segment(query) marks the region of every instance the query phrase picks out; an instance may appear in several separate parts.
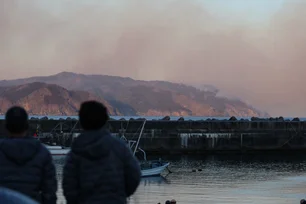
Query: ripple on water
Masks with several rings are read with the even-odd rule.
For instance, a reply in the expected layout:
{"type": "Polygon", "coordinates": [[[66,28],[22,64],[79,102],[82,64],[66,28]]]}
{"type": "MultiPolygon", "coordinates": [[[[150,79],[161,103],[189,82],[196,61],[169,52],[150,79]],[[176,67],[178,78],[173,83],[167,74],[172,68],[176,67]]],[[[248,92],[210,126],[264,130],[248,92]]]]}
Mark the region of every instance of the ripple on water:
{"type": "MultiPolygon", "coordinates": [[[[212,157],[198,158],[184,157],[176,159],[171,159],[171,170],[175,173],[166,175],[163,177],[143,178],[141,183],[135,195],[130,200],[131,204],[153,203],[163,202],[166,200],[174,198],[180,203],[196,204],[203,203],[208,203],[213,204],[217,203],[242,204],[249,203],[272,204],[276,203],[279,204],[298,203],[301,198],[306,194],[306,160],[303,159],[278,157],[241,157],[220,156],[218,157],[212,157]],[[192,169],[201,169],[202,171],[192,172],[192,169]]],[[[61,179],[62,175],[62,167],[64,162],[64,158],[54,158],[58,172],[58,178],[61,179]]],[[[59,184],[59,203],[64,203],[64,199],[62,195],[62,190],[59,184]]]]}

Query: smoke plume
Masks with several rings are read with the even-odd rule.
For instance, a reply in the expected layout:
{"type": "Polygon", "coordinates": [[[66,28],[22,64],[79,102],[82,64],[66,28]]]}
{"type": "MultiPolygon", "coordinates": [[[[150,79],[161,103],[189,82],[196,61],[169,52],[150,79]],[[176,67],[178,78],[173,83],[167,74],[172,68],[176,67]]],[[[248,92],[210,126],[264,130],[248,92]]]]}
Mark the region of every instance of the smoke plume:
{"type": "Polygon", "coordinates": [[[112,4],[107,1],[100,1],[90,4],[82,4],[77,1],[58,1],[58,8],[49,8],[50,1],[28,0],[0,0],[0,70],[2,79],[54,74],[63,71],[70,71],[91,74],[101,74],[127,76],[137,79],[152,80],[168,80],[193,84],[212,84],[224,91],[227,95],[238,96],[254,106],[267,111],[272,115],[295,116],[306,116],[306,66],[306,4],[301,1],[287,1],[279,11],[264,25],[259,28],[251,25],[227,22],[220,19],[195,1],[175,0],[156,0],[152,1],[132,0],[112,4]]]}

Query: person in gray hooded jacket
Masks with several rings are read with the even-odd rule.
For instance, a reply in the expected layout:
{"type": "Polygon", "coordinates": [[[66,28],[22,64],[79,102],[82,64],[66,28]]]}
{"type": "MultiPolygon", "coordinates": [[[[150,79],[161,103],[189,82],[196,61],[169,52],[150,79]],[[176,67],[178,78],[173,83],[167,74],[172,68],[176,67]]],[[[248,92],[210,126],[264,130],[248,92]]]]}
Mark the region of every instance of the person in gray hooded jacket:
{"type": "Polygon", "coordinates": [[[89,101],[82,104],[79,113],[79,121],[85,132],[76,138],[73,142],[70,153],[68,154],[63,173],[63,191],[68,204],[82,204],[88,203],[93,204],[97,203],[118,204],[125,204],[127,199],[135,192],[140,182],[141,174],[140,165],[126,144],[111,135],[109,131],[104,127],[109,118],[106,107],[101,103],[94,101],[89,101]]]}

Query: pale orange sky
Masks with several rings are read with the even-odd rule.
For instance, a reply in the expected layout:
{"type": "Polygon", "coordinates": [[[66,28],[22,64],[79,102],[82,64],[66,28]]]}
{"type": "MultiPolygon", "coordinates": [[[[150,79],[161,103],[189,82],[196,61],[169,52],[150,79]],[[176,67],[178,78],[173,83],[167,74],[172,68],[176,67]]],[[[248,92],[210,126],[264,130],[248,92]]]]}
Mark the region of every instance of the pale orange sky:
{"type": "Polygon", "coordinates": [[[208,0],[157,0],[151,1],[131,0],[123,2],[119,0],[111,4],[107,1],[88,1],[84,4],[80,1],[56,0],[52,1],[42,0],[0,0],[0,63],[1,79],[8,79],[38,75],[54,74],[62,71],[127,76],[137,79],[152,80],[169,80],[178,82],[211,84],[216,86],[228,95],[240,97],[257,108],[268,111],[271,115],[296,116],[306,116],[306,90],[304,92],[306,71],[306,2],[302,0],[270,0],[266,3],[260,0],[249,0],[247,5],[240,0],[217,0],[213,2],[208,0]]]}

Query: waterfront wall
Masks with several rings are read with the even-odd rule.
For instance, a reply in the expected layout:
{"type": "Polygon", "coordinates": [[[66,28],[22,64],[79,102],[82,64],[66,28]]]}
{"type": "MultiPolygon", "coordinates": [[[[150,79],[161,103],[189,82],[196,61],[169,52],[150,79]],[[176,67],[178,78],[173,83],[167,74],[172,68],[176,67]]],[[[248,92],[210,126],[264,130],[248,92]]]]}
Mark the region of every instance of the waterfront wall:
{"type": "MultiPolygon", "coordinates": [[[[259,119],[254,121],[242,120],[224,120],[188,121],[180,120],[176,121],[164,120],[146,121],[146,123],[142,138],[140,141],[140,146],[149,153],[173,154],[190,153],[225,152],[237,152],[273,150],[287,151],[296,150],[306,150],[306,121],[300,121],[296,119],[292,121],[279,120],[267,120],[259,119]]],[[[36,130],[43,134],[46,140],[52,139],[54,143],[70,146],[73,134],[81,132],[81,128],[77,120],[38,120],[32,119],[30,122],[30,134],[34,134],[36,130]]],[[[119,137],[124,136],[128,139],[137,140],[144,120],[138,120],[113,120],[109,121],[108,128],[113,134],[119,137]]],[[[5,136],[5,129],[1,128],[1,135],[5,136]]],[[[1,127],[3,127],[4,121],[0,120],[1,127]]]]}

